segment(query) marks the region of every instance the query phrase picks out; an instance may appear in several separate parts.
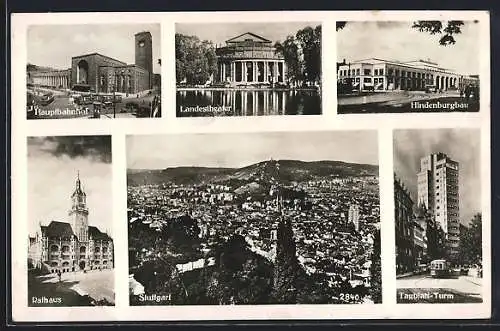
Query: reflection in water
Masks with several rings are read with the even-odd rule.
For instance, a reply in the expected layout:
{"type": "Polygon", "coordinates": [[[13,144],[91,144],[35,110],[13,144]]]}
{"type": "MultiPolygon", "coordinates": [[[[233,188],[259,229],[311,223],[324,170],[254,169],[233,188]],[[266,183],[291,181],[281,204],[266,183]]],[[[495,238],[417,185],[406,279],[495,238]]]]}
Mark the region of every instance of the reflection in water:
{"type": "Polygon", "coordinates": [[[252,116],[275,115],[321,115],[321,102],[319,92],[311,90],[272,90],[268,89],[264,90],[241,90],[231,89],[221,90],[200,89],[196,90],[181,90],[177,91],[177,117],[204,116],[252,116]]]}

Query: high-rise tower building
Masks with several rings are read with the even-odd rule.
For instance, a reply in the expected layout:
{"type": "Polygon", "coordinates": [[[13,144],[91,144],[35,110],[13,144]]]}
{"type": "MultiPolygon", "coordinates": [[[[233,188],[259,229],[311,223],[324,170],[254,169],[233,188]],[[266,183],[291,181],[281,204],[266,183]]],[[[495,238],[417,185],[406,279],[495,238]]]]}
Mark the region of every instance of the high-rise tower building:
{"type": "Polygon", "coordinates": [[[348,222],[353,224],[355,228],[356,231],[359,231],[359,205],[355,204],[351,204],[349,208],[348,215],[348,222]]]}
{"type": "Polygon", "coordinates": [[[149,88],[152,88],[153,78],[153,67],[152,44],[152,36],[150,32],[146,31],[135,34],[135,64],[140,67],[147,70],[149,77],[149,88]]]}
{"type": "Polygon", "coordinates": [[[417,175],[418,203],[423,204],[436,221],[436,223],[440,225],[446,236],[446,248],[449,255],[458,254],[460,228],[459,213],[459,163],[453,160],[444,153],[434,153],[420,159],[420,171],[417,175]]]}

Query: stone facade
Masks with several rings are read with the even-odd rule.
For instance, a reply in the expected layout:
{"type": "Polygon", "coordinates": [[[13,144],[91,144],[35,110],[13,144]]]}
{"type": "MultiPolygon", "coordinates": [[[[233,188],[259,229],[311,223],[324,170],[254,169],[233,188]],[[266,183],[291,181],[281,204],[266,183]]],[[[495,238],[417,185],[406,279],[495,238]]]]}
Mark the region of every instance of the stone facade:
{"type": "Polygon", "coordinates": [[[27,74],[28,84],[43,87],[63,89],[72,89],[106,94],[116,92],[128,94],[134,94],[149,90],[153,88],[152,35],[148,32],[141,32],[135,35],[135,64],[128,64],[124,62],[98,53],[94,53],[76,56],[71,58],[71,68],[66,70],[56,70],[30,71],[27,74]]]}
{"type": "Polygon", "coordinates": [[[272,46],[272,41],[266,39],[253,33],[248,32],[225,41],[227,45],[216,49],[217,61],[217,74],[215,78],[215,82],[228,83],[233,86],[240,85],[263,85],[276,83],[285,84],[286,80],[286,65],[283,57],[276,53],[276,49],[272,46]]]}
{"type": "Polygon", "coordinates": [[[394,201],[396,245],[396,261],[397,273],[403,273],[413,271],[416,262],[416,258],[414,255],[414,225],[413,208],[414,204],[410,194],[401,181],[395,176],[394,179],[394,201]]]}
{"type": "Polygon", "coordinates": [[[455,72],[449,69],[443,68],[432,62],[421,60],[405,62],[390,61],[373,58],[348,63],[344,62],[338,64],[337,74],[338,80],[345,83],[350,79],[354,88],[361,91],[366,90],[384,91],[401,90],[419,90],[434,89],[443,91],[464,89],[467,84],[478,84],[479,80],[476,76],[463,75],[455,72]]]}

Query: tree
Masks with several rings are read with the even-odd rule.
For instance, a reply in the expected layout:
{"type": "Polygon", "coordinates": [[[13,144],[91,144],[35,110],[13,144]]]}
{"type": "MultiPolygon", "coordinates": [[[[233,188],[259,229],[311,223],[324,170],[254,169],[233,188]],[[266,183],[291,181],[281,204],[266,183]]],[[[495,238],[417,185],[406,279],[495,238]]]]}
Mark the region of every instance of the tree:
{"type": "MultiPolygon", "coordinates": [[[[413,22],[412,28],[416,29],[421,32],[425,32],[434,35],[438,34],[441,35],[439,42],[440,45],[445,46],[457,43],[454,36],[461,33],[461,27],[465,24],[464,21],[455,21],[451,20],[442,22],[440,21],[417,21],[413,22]]],[[[343,30],[348,23],[345,21],[337,21],[336,24],[336,31],[343,30]]]]}
{"type": "Polygon", "coordinates": [[[289,80],[293,83],[303,80],[303,75],[301,66],[301,62],[299,58],[299,51],[298,44],[293,36],[289,36],[281,43],[276,43],[275,45],[276,53],[282,55],[285,61],[287,68],[287,76],[289,80]]]}
{"type": "Polygon", "coordinates": [[[312,82],[317,81],[321,79],[321,26],[317,26],[313,29],[312,27],[307,27],[298,31],[296,34],[296,38],[300,43],[302,49],[303,55],[304,68],[305,80],[312,82]]]}
{"type": "Polygon", "coordinates": [[[293,230],[290,221],[285,220],[281,220],[278,226],[277,235],[277,251],[274,269],[273,290],[273,299],[278,303],[287,303],[292,304],[297,302],[297,284],[299,271],[300,267],[296,255],[296,246],[293,237],[293,230]]]}
{"type": "Polygon", "coordinates": [[[381,263],[381,241],[380,230],[377,230],[374,235],[374,243],[372,257],[371,259],[372,263],[370,267],[371,281],[370,293],[374,303],[382,303],[382,286],[381,263]]]}
{"type": "Polygon", "coordinates": [[[459,262],[462,264],[476,264],[481,263],[482,257],[482,247],[480,243],[482,242],[482,217],[481,213],[477,213],[479,214],[474,215],[472,219],[467,227],[463,227],[460,233],[459,256],[459,262]]]}
{"type": "Polygon", "coordinates": [[[248,245],[243,237],[239,235],[234,235],[216,250],[217,269],[210,278],[207,285],[207,296],[210,300],[219,304],[261,304],[269,302],[269,293],[271,292],[272,266],[265,259],[250,251],[248,245]]]}
{"type": "Polygon", "coordinates": [[[292,83],[305,82],[316,82],[321,80],[321,26],[319,25],[314,28],[308,26],[296,32],[295,36],[289,36],[281,43],[275,43],[276,52],[282,55],[287,66],[287,76],[292,83]]]}
{"type": "Polygon", "coordinates": [[[208,41],[201,41],[197,36],[188,36],[180,34],[175,34],[176,65],[176,79],[178,83],[185,80],[187,84],[205,84],[216,71],[217,62],[216,61],[215,49],[212,43],[208,41]]]}
{"type": "Polygon", "coordinates": [[[442,36],[441,37],[438,44],[445,46],[457,43],[456,42],[454,36],[461,33],[461,28],[464,24],[464,21],[449,21],[445,22],[437,21],[417,21],[413,23],[412,28],[419,30],[421,32],[426,32],[432,35],[438,34],[442,36]]]}
{"type": "Polygon", "coordinates": [[[446,253],[445,238],[445,234],[440,225],[429,215],[427,218],[426,226],[427,246],[427,255],[430,261],[431,260],[447,258],[446,253]]]}

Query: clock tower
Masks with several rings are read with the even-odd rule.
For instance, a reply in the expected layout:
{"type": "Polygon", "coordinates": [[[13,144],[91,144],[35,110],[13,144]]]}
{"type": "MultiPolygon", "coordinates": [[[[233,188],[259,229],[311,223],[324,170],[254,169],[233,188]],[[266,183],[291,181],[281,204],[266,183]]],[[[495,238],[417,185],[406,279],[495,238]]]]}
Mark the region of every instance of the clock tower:
{"type": "Polygon", "coordinates": [[[147,70],[149,77],[149,89],[151,89],[153,84],[153,67],[152,44],[152,36],[150,32],[146,31],[135,34],[135,64],[147,70]]]}
{"type": "Polygon", "coordinates": [[[84,242],[88,241],[88,214],[89,212],[86,203],[86,194],[81,187],[81,183],[78,172],[77,178],[75,184],[75,189],[71,196],[72,206],[69,212],[69,216],[71,217],[70,223],[73,231],[77,237],[80,242],[84,242]]]}

